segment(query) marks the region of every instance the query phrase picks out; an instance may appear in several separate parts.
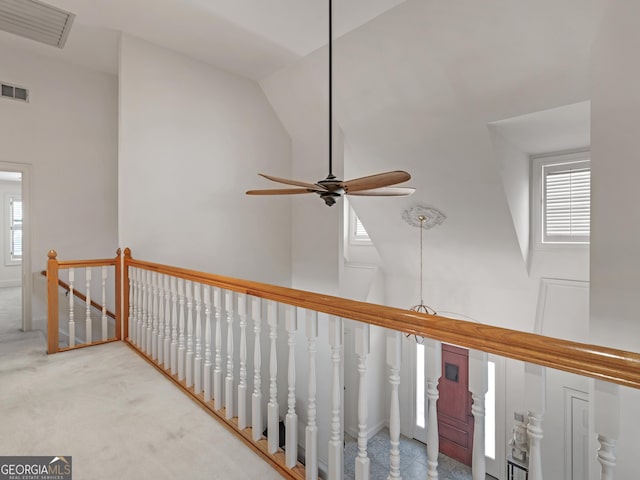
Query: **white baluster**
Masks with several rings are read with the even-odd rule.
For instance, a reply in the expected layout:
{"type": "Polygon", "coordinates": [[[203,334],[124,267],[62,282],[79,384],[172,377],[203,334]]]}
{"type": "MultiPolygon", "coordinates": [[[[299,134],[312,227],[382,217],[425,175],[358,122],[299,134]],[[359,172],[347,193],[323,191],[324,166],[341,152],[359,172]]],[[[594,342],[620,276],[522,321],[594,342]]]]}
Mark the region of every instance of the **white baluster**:
{"type": "Polygon", "coordinates": [[[267,319],[270,330],[270,363],[269,367],[270,381],[270,395],[268,405],[268,451],[273,454],[279,449],[279,408],[277,398],[277,346],[276,342],[277,338],[277,303],[270,301],[268,305],[267,314],[267,319]]]}
{"type": "Polygon", "coordinates": [[[246,376],[247,378],[246,359],[247,354],[246,349],[246,331],[247,309],[247,298],[245,294],[238,293],[237,299],[240,333],[240,356],[239,383],[237,388],[238,398],[238,410],[237,414],[238,420],[238,428],[243,431],[247,426],[246,391],[247,387],[246,376]]]}
{"type": "Polygon", "coordinates": [[[158,316],[159,312],[158,305],[158,273],[153,271],[152,276],[152,305],[151,309],[152,315],[151,347],[151,355],[154,360],[157,360],[158,356],[158,351],[157,347],[158,341],[158,316]]]}
{"type": "Polygon", "coordinates": [[[298,430],[297,423],[297,415],[295,409],[295,382],[296,378],[295,361],[295,338],[297,327],[297,308],[294,306],[288,306],[286,312],[286,328],[288,335],[289,358],[288,361],[288,410],[285,419],[285,427],[286,437],[285,441],[286,459],[285,457],[287,467],[292,468],[297,465],[297,446],[298,448],[297,435],[298,430]]]}
{"type": "Polygon", "coordinates": [[[234,393],[233,389],[234,379],[234,358],[233,360],[234,350],[233,320],[234,316],[233,303],[234,292],[227,290],[225,292],[225,307],[227,322],[227,364],[225,382],[225,418],[230,419],[234,417],[234,408],[233,401],[234,393]]]}
{"type": "Polygon", "coordinates": [[[199,395],[202,391],[202,330],[201,311],[202,307],[201,296],[201,285],[198,283],[194,283],[194,291],[196,310],[196,342],[194,364],[194,393],[199,395]]]}
{"type": "Polygon", "coordinates": [[[329,316],[329,341],[331,349],[332,375],[331,392],[331,410],[330,437],[328,447],[328,456],[329,480],[338,480],[343,478],[343,443],[341,423],[341,409],[342,387],[340,380],[340,372],[341,354],[343,342],[343,337],[342,318],[333,316],[329,316]]]}
{"type": "Polygon", "coordinates": [[[71,347],[75,346],[75,332],[74,309],[74,285],[75,273],[74,268],[70,268],[69,271],[69,346],[71,347]]]}
{"type": "Polygon", "coordinates": [[[261,337],[261,302],[260,298],[254,297],[252,301],[252,318],[254,325],[254,381],[252,399],[252,438],[255,443],[262,438],[263,425],[262,416],[261,368],[261,347],[260,343],[261,337]]]}
{"type": "Polygon", "coordinates": [[[137,323],[137,314],[136,310],[137,306],[135,295],[136,295],[136,290],[135,267],[128,267],[127,273],[128,277],[130,290],[129,291],[129,313],[128,330],[127,334],[128,338],[131,343],[136,344],[137,323]]]}
{"type": "Polygon", "coordinates": [[[597,455],[597,459],[601,466],[601,480],[614,480],[614,472],[616,465],[616,440],[619,436],[620,424],[620,386],[611,383],[597,380],[594,383],[594,428],[597,435],[597,439],[600,445],[597,455]]]}
{"type": "Polygon", "coordinates": [[[138,311],[137,334],[137,346],[143,351],[145,350],[146,342],[146,332],[145,319],[146,311],[145,296],[144,273],[143,269],[137,269],[137,273],[138,277],[137,281],[138,295],[137,293],[138,301],[138,306],[137,313],[138,311]]]}
{"type": "Polygon", "coordinates": [[[153,314],[153,296],[152,273],[151,271],[147,271],[146,274],[146,296],[145,294],[146,302],[147,317],[146,328],[146,353],[151,356],[152,352],[152,336],[153,314]]]}
{"type": "Polygon", "coordinates": [[[400,470],[400,453],[399,449],[400,427],[399,393],[401,358],[401,343],[402,333],[395,331],[389,331],[387,334],[387,364],[390,370],[389,381],[391,385],[390,414],[389,424],[390,438],[390,472],[387,479],[401,479],[400,470]]]}
{"type": "Polygon", "coordinates": [[[474,350],[469,350],[469,377],[468,382],[473,401],[472,408],[472,412],[474,419],[473,447],[472,454],[472,476],[473,480],[485,480],[486,476],[485,449],[485,398],[488,388],[488,356],[486,352],[474,350]]]}
{"type": "Polygon", "coordinates": [[[106,288],[107,270],[107,266],[102,266],[102,314],[101,318],[102,340],[105,341],[108,339],[107,308],[106,307],[106,288]]]}
{"type": "Polygon", "coordinates": [[[316,389],[317,389],[316,366],[316,341],[318,334],[317,312],[310,310],[306,310],[306,332],[308,344],[308,355],[309,359],[308,374],[308,403],[307,414],[308,420],[305,432],[305,468],[306,480],[317,480],[318,476],[317,435],[318,431],[317,422],[316,389]]]}
{"type": "Polygon", "coordinates": [[[139,346],[138,331],[138,318],[140,315],[138,299],[138,269],[134,267],[129,267],[129,279],[133,287],[133,325],[128,327],[131,332],[131,340],[135,346],[139,346]]]}
{"type": "Polygon", "coordinates": [[[171,371],[172,375],[176,375],[178,372],[178,304],[177,281],[177,277],[171,277],[170,282],[172,310],[171,313],[171,326],[172,330],[171,335],[171,343],[170,347],[171,353],[171,371]]]}
{"type": "Polygon", "coordinates": [[[157,277],[158,287],[157,289],[158,313],[157,350],[157,361],[160,366],[164,363],[164,333],[165,329],[164,320],[164,275],[159,273],[157,277]]]}
{"type": "Polygon", "coordinates": [[[541,444],[541,440],[543,437],[542,422],[543,414],[530,411],[528,413],[528,422],[527,431],[529,439],[530,448],[529,471],[529,478],[532,480],[542,480],[541,444]]]}
{"type": "Polygon", "coordinates": [[[425,358],[427,359],[425,367],[426,379],[428,423],[427,424],[427,465],[428,469],[427,476],[428,480],[438,480],[438,473],[437,469],[438,465],[439,441],[437,410],[437,403],[439,396],[438,386],[442,371],[442,345],[440,341],[429,339],[425,339],[425,358]]]}
{"type": "Polygon", "coordinates": [[[178,355],[178,379],[181,381],[185,379],[185,327],[185,301],[184,290],[185,280],[180,278],[177,282],[178,287],[179,307],[179,332],[178,355]]]}
{"type": "Polygon", "coordinates": [[[614,480],[614,472],[616,464],[616,456],[615,454],[616,440],[600,434],[598,434],[597,439],[600,445],[597,458],[601,466],[601,480],[614,480]]]}
{"type": "Polygon", "coordinates": [[[530,447],[529,454],[529,480],[542,480],[541,438],[543,438],[542,421],[546,406],[546,371],[545,367],[529,363],[525,363],[525,405],[528,411],[529,422],[527,429],[530,447]]]}
{"type": "Polygon", "coordinates": [[[222,397],[222,363],[221,344],[222,346],[221,324],[222,296],[221,289],[217,287],[213,287],[215,315],[215,359],[213,381],[213,386],[214,408],[219,411],[223,406],[222,397]]]}
{"type": "Polygon", "coordinates": [[[90,292],[91,280],[91,268],[86,268],[86,287],[85,320],[86,337],[85,342],[88,344],[92,343],[92,331],[91,308],[91,296],[90,292]]]}
{"type": "Polygon", "coordinates": [[[357,323],[354,328],[355,352],[358,358],[358,365],[357,367],[359,375],[358,400],[358,454],[355,460],[355,476],[356,480],[369,480],[370,476],[370,460],[367,454],[367,442],[368,438],[367,431],[368,416],[367,405],[367,383],[366,379],[367,367],[367,358],[370,352],[370,328],[369,324],[357,323]]]}
{"type": "Polygon", "coordinates": [[[203,285],[204,293],[205,317],[205,350],[204,373],[204,398],[205,402],[209,402],[212,398],[212,387],[211,383],[212,369],[212,358],[211,341],[212,337],[211,320],[211,288],[207,285],[203,285]]]}
{"type": "Polygon", "coordinates": [[[185,359],[186,369],[186,388],[193,386],[193,307],[193,301],[192,282],[188,280],[185,283],[185,293],[187,305],[187,332],[186,355],[185,359]]]}
{"type": "Polygon", "coordinates": [[[165,370],[169,370],[171,366],[171,354],[170,350],[171,336],[171,320],[170,301],[171,297],[170,284],[170,278],[168,275],[164,275],[164,280],[163,287],[165,304],[164,313],[164,318],[165,326],[163,351],[164,365],[165,370]]]}

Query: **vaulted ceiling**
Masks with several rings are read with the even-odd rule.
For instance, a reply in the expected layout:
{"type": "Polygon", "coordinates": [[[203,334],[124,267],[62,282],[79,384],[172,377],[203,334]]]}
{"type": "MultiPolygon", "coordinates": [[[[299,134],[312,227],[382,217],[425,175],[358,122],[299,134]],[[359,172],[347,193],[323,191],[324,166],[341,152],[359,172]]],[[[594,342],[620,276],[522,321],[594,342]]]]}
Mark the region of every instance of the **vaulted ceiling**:
{"type": "MultiPolygon", "coordinates": [[[[106,72],[117,73],[118,63],[118,34],[122,31],[237,74],[254,79],[261,79],[277,70],[327,43],[328,2],[313,0],[281,0],[275,1],[247,0],[47,0],[47,3],[77,14],[65,49],[61,51],[4,33],[0,31],[0,45],[30,49],[42,54],[59,57],[106,72]]],[[[336,0],[334,7],[334,32],[338,36],[354,29],[398,4],[404,0],[336,0]]]]}
{"type": "MultiPolygon", "coordinates": [[[[377,246],[389,272],[400,275],[417,272],[417,232],[400,218],[404,209],[415,204],[433,205],[445,212],[447,221],[427,234],[429,274],[461,285],[461,279],[481,283],[492,277],[527,279],[526,261],[521,254],[490,129],[492,123],[585,101],[590,99],[590,52],[603,12],[604,1],[560,0],[531,0],[520,2],[505,0],[460,0],[447,2],[408,0],[338,39],[334,45],[335,113],[346,142],[345,177],[349,178],[397,168],[411,172],[416,192],[412,197],[397,199],[358,198],[351,200],[377,246]]],[[[326,53],[321,49],[260,82],[291,135],[298,138],[318,128],[316,118],[325,113],[320,107],[326,100],[326,53]]],[[[588,132],[535,144],[538,130],[520,131],[521,136],[532,135],[530,142],[519,141],[524,153],[540,153],[551,144],[567,149],[588,147],[588,132]]],[[[551,123],[552,134],[565,135],[551,123]]],[[[324,172],[324,166],[318,165],[318,179],[324,172]]],[[[588,118],[578,124],[588,129],[588,118]]]]}
{"type": "MultiPolygon", "coordinates": [[[[344,133],[346,148],[345,174],[348,178],[402,167],[412,173],[416,194],[406,199],[357,199],[354,204],[377,244],[389,270],[398,274],[416,269],[416,231],[401,221],[402,210],[417,203],[436,206],[448,215],[446,223],[429,233],[428,241],[440,255],[431,262],[432,271],[456,282],[469,274],[471,263],[478,280],[502,267],[518,276],[526,276],[489,128],[490,123],[589,100],[590,49],[596,35],[607,0],[405,0],[334,0],[335,40],[335,117],[344,133]]],[[[323,133],[318,130],[318,118],[326,119],[326,85],[327,3],[321,0],[48,0],[53,4],[78,14],[66,47],[62,51],[0,32],[0,46],[33,50],[116,74],[120,30],[232,72],[259,81],[292,138],[323,133]]],[[[317,179],[325,177],[325,166],[319,164],[317,179]]]]}

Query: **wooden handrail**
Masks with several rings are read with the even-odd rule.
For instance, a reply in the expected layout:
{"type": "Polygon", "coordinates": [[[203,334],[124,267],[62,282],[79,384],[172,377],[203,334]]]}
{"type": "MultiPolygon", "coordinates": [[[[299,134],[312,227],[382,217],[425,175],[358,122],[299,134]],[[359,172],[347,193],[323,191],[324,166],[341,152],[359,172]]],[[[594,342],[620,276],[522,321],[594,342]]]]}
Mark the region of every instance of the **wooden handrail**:
{"type": "MultiPolygon", "coordinates": [[[[488,325],[475,323],[341,298],[283,287],[217,275],[133,259],[128,248],[124,252],[124,269],[130,266],[157,272],[266,299],[359,321],[370,324],[494,354],[635,388],[640,388],[640,354],[607,347],[575,342],[488,325]]],[[[123,289],[125,298],[123,315],[126,326],[128,316],[128,278],[125,274],[123,289]]]]}
{"type": "MultiPolygon", "coordinates": [[[[58,285],[61,287],[67,292],[71,291],[70,285],[58,278],[58,285]]],[[[81,300],[81,301],[86,302],[86,296],[80,292],[75,288],[74,289],[73,294],[81,300]]],[[[96,302],[92,300],[90,305],[100,311],[102,311],[102,306],[96,302]]],[[[106,311],[106,315],[114,319],[116,318],[116,314],[115,314],[109,310],[106,311]]],[[[47,273],[45,270],[41,271],[41,275],[46,277],[47,273]]]]}
{"type": "Polygon", "coordinates": [[[58,261],[59,268],[62,269],[66,268],[83,267],[109,266],[115,266],[117,262],[117,259],[98,259],[76,260],[64,260],[58,261]]]}

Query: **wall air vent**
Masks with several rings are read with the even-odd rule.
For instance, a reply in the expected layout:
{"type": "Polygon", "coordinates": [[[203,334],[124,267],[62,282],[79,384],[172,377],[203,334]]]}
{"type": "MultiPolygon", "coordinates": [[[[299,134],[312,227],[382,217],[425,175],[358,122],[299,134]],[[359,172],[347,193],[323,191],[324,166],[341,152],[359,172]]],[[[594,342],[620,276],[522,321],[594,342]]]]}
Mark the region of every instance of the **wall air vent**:
{"type": "Polygon", "coordinates": [[[27,89],[23,87],[18,86],[9,84],[2,82],[1,85],[1,98],[8,98],[21,101],[28,102],[29,98],[29,94],[27,89]]]}
{"type": "Polygon", "coordinates": [[[63,48],[67,39],[75,15],[36,0],[0,0],[0,29],[10,33],[53,46],[63,48]]]}

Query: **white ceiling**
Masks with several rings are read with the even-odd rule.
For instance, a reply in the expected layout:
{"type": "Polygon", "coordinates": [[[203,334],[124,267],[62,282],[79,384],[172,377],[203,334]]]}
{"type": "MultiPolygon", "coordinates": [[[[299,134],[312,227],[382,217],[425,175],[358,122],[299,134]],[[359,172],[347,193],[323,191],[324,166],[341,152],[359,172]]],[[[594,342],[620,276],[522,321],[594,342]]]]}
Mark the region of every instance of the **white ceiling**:
{"type": "Polygon", "coordinates": [[[590,146],[590,101],[586,101],[578,103],[559,107],[503,120],[491,123],[503,137],[507,139],[521,151],[531,155],[538,155],[553,152],[560,152],[583,148],[590,146]]]}
{"type": "MultiPolygon", "coordinates": [[[[64,50],[46,46],[0,31],[0,46],[30,50],[45,55],[63,58],[68,61],[102,71],[116,74],[118,66],[118,36],[122,31],[240,75],[259,80],[326,44],[328,37],[328,1],[314,0],[46,0],[51,4],[76,14],[76,18],[64,50]]],[[[354,29],[405,0],[335,0],[334,5],[334,36],[339,36],[354,29]]]]}

